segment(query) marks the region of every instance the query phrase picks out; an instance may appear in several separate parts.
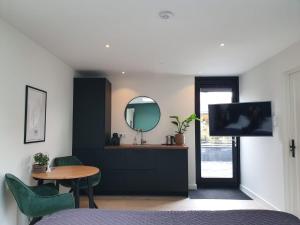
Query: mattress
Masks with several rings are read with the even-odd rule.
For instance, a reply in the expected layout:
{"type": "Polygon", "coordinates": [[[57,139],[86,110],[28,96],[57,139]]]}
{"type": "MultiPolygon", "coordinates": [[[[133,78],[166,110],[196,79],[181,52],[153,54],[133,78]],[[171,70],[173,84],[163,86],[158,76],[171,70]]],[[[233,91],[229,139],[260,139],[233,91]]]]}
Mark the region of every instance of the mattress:
{"type": "Polygon", "coordinates": [[[221,211],[143,211],[116,211],[93,209],[74,209],[70,210],[64,210],[46,217],[45,217],[35,225],[300,225],[300,220],[296,217],[290,214],[276,211],[260,210],[243,210],[221,211]]]}

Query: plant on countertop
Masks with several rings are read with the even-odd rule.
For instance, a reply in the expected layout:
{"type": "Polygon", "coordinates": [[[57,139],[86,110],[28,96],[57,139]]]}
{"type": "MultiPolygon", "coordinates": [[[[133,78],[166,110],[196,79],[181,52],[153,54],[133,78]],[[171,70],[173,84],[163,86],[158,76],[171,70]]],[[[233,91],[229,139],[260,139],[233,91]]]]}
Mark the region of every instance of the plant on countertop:
{"type": "Polygon", "coordinates": [[[184,133],[190,125],[191,122],[195,120],[196,121],[197,121],[201,122],[200,118],[197,117],[195,113],[192,114],[188,117],[181,121],[179,117],[177,116],[170,116],[171,119],[175,119],[170,122],[173,123],[177,128],[176,133],[179,134],[184,134],[184,133]]]}
{"type": "Polygon", "coordinates": [[[48,155],[41,153],[37,153],[33,156],[34,160],[34,164],[43,166],[47,166],[49,161],[49,159],[48,155]]]}

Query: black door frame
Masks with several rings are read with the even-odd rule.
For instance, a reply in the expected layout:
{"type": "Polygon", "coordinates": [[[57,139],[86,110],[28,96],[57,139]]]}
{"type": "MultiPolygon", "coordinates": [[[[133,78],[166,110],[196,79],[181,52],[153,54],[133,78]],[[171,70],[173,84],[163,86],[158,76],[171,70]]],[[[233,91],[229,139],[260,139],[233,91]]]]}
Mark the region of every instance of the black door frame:
{"type": "MultiPolygon", "coordinates": [[[[233,178],[201,178],[201,142],[200,138],[196,138],[201,136],[200,123],[195,123],[195,130],[196,164],[196,182],[198,187],[233,187],[238,188],[240,184],[240,138],[236,136],[236,142],[234,145],[234,137],[232,145],[237,147],[233,147],[233,178]]],[[[214,89],[219,90],[223,88],[226,89],[231,89],[233,94],[232,97],[232,102],[239,102],[239,77],[235,76],[231,76],[229,77],[195,77],[195,112],[198,117],[200,117],[200,89],[214,89]]]]}

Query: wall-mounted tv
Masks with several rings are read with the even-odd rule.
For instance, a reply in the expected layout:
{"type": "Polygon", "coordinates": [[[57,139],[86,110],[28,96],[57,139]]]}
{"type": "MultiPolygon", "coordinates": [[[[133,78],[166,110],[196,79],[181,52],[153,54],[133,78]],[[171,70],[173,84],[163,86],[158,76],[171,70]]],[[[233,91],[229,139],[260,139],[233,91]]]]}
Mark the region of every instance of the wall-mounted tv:
{"type": "Polygon", "coordinates": [[[271,102],[269,101],[267,102],[252,102],[242,103],[220,104],[215,104],[209,105],[209,128],[211,136],[273,136],[272,114],[271,107],[271,102]]]}

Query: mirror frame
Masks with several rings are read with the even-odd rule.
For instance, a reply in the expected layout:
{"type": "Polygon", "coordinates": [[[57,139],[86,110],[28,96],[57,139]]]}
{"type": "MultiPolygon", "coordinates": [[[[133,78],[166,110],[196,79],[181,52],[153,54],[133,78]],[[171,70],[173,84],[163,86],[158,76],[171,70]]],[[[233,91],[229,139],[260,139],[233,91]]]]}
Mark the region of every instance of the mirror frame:
{"type": "Polygon", "coordinates": [[[137,98],[142,97],[148,98],[153,100],[157,105],[159,112],[159,118],[157,122],[153,127],[153,128],[143,131],[145,130],[142,131],[144,132],[148,132],[154,129],[155,128],[156,128],[160,121],[161,117],[161,112],[160,107],[157,101],[150,97],[142,95],[138,96],[137,96],[133,98],[129,101],[128,102],[125,107],[124,112],[124,116],[125,122],[129,128],[135,131],[139,131],[138,130],[131,127],[130,126],[127,122],[126,117],[126,111],[127,107],[131,101],[132,101],[137,98]]]}

